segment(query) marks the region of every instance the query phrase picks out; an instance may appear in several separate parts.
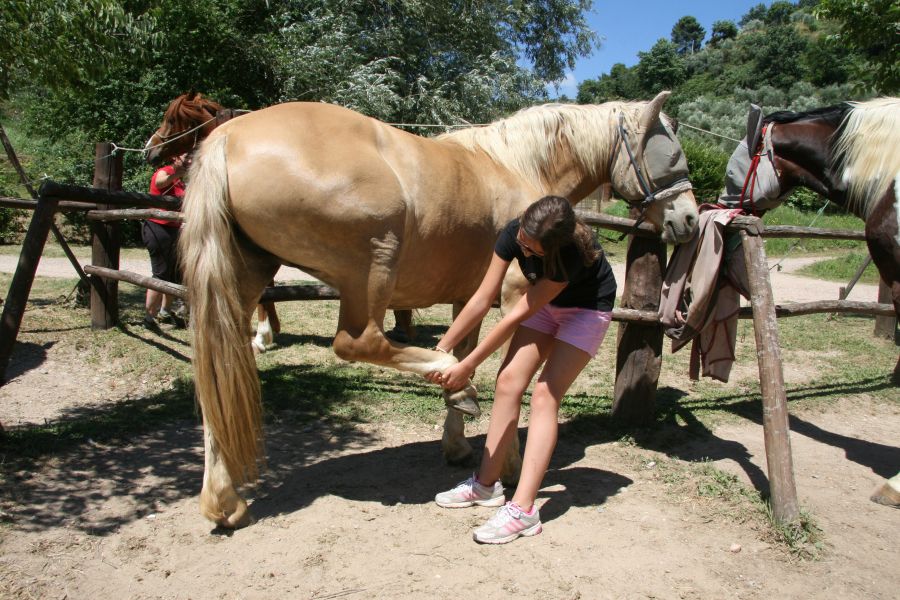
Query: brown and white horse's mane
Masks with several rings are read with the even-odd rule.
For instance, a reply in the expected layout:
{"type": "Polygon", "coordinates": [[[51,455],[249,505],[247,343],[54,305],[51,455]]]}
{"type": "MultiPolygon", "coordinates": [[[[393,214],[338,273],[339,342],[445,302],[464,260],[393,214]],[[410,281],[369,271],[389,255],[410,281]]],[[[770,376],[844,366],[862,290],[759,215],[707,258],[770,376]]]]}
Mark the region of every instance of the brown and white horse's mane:
{"type": "Polygon", "coordinates": [[[879,200],[900,172],[900,152],[896,151],[900,141],[900,98],[885,97],[863,102],[848,102],[803,112],[779,111],[766,116],[763,122],[780,123],[792,123],[809,120],[822,120],[828,122],[836,131],[829,141],[829,157],[831,170],[835,177],[847,185],[847,209],[867,218],[872,206],[879,200]]]}
{"type": "Polygon", "coordinates": [[[604,174],[610,163],[610,153],[614,151],[617,113],[623,112],[626,126],[631,132],[636,132],[641,110],[646,103],[638,102],[611,102],[599,105],[546,104],[523,109],[507,118],[484,126],[468,128],[439,136],[435,139],[456,143],[472,151],[482,150],[494,160],[538,187],[555,175],[556,152],[569,152],[580,164],[585,173],[594,176],[604,174]]]}
{"type": "Polygon", "coordinates": [[[848,196],[850,207],[859,206],[861,214],[867,217],[871,208],[882,196],[900,172],[900,98],[885,97],[863,102],[849,102],[850,107],[842,123],[838,136],[833,142],[832,166],[835,173],[840,174],[848,184],[848,196]]]}

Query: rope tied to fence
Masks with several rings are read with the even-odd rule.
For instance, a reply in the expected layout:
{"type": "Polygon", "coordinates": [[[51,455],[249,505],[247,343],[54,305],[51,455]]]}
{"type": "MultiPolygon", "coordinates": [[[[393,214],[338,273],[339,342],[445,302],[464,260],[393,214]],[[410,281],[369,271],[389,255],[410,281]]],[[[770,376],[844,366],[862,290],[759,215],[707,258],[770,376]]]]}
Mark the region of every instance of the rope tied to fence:
{"type": "Polygon", "coordinates": [[[739,143],[743,140],[733,138],[725,135],[720,134],[698,127],[689,124],[684,122],[679,122],[679,125],[692,129],[717,137],[738,143],[739,143]]]}

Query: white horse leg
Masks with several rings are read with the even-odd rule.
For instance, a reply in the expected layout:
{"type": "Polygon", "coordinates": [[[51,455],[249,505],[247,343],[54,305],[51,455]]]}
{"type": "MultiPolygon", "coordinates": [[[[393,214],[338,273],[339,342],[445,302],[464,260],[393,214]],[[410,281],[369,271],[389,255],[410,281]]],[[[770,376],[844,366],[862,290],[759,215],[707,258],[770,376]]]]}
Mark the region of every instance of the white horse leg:
{"type": "Polygon", "coordinates": [[[870,499],[876,503],[896,508],[900,508],[900,472],[897,475],[886,481],[875,492],[870,499]]]}
{"type": "Polygon", "coordinates": [[[274,346],[274,334],[268,318],[268,314],[261,303],[257,308],[257,328],[255,337],[252,341],[252,345],[255,353],[262,353],[274,346]]]}
{"type": "Polygon", "coordinates": [[[233,529],[244,527],[250,523],[250,514],[246,503],[235,490],[232,480],[223,462],[219,460],[218,449],[214,440],[204,423],[203,431],[204,435],[205,465],[200,501],[201,514],[219,526],[233,529]]]}
{"type": "Polygon", "coordinates": [[[465,437],[463,413],[448,408],[445,420],[442,441],[442,452],[447,463],[458,465],[469,463],[472,459],[473,455],[473,451],[471,446],[465,437]]]}
{"type": "Polygon", "coordinates": [[[505,455],[500,477],[501,482],[507,486],[515,486],[518,482],[522,466],[522,459],[518,431],[516,431],[511,440],[506,456],[505,455]]]}

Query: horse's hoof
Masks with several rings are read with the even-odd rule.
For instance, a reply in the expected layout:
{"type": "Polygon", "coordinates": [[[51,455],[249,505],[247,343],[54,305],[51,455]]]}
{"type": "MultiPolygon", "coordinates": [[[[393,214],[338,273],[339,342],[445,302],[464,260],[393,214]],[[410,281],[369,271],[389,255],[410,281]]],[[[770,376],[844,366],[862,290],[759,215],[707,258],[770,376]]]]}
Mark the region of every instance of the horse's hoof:
{"type": "Polygon", "coordinates": [[[481,414],[481,410],[477,401],[473,399],[465,399],[457,403],[449,405],[449,408],[473,417],[479,417],[481,414]]]}
{"type": "Polygon", "coordinates": [[[477,417],[481,416],[481,410],[477,398],[477,390],[471,383],[462,389],[452,393],[445,390],[443,393],[446,406],[449,408],[470,416],[477,417]]]}
{"type": "Polygon", "coordinates": [[[896,490],[889,482],[886,482],[879,487],[871,497],[870,500],[876,503],[887,506],[896,508],[900,508],[900,491],[896,490]]]}
{"type": "Polygon", "coordinates": [[[200,499],[200,511],[203,516],[220,527],[228,529],[240,529],[252,523],[252,517],[246,502],[232,490],[224,492],[220,498],[208,492],[206,486],[201,490],[200,499]]]}

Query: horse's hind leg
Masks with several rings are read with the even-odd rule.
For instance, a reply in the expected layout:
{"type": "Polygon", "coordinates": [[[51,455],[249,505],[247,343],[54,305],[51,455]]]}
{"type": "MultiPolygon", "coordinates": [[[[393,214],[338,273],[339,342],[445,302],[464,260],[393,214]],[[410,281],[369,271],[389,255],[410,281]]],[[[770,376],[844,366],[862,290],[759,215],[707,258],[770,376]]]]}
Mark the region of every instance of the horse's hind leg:
{"type": "MultiPolygon", "coordinates": [[[[208,432],[204,418],[204,434],[205,466],[200,501],[201,514],[221,527],[239,528],[249,525],[251,518],[246,502],[236,490],[232,478],[223,462],[214,437],[208,432]]],[[[250,344],[250,319],[260,295],[279,267],[274,258],[264,253],[247,243],[239,244],[242,259],[235,268],[237,272],[237,279],[240,283],[240,300],[243,307],[244,321],[241,326],[247,333],[246,341],[250,344]]]]}

